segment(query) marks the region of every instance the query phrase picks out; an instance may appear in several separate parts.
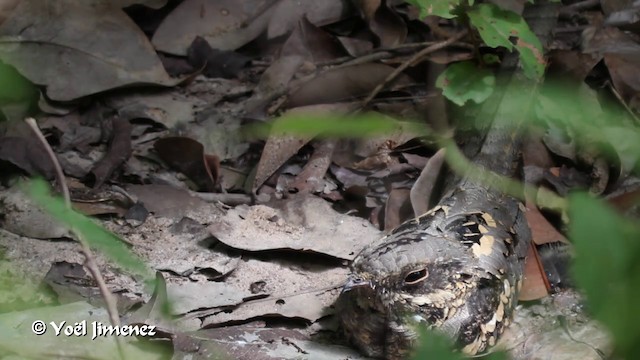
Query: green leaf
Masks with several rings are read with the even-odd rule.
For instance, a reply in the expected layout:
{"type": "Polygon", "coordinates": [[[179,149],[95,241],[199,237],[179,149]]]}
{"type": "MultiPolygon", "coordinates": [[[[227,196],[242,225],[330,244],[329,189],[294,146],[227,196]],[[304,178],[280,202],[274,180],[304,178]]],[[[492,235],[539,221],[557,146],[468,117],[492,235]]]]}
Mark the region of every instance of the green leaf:
{"type": "Polygon", "coordinates": [[[478,31],[481,37],[487,46],[495,48],[501,46],[513,51],[514,46],[510,40],[513,37],[518,38],[515,46],[519,52],[523,69],[526,76],[534,79],[539,78],[543,75],[546,63],[544,57],[542,46],[539,40],[522,17],[516,13],[502,9],[492,4],[480,4],[467,13],[471,23],[478,31]]]}
{"type": "Polygon", "coordinates": [[[436,87],[443,89],[443,95],[456,104],[460,106],[464,105],[470,99],[476,103],[481,103],[487,99],[493,92],[495,87],[495,78],[492,72],[483,68],[477,68],[471,61],[465,61],[452,64],[436,79],[436,87]]]}
{"type": "Polygon", "coordinates": [[[132,253],[129,250],[124,243],[113,234],[96,224],[89,218],[85,216],[67,208],[63,200],[50,195],[48,186],[43,180],[33,180],[26,184],[27,193],[44,209],[50,213],[55,218],[71,228],[82,236],[91,247],[95,248],[117,264],[135,274],[142,275],[149,279],[151,278],[150,273],[143,262],[132,253]]]}
{"type": "Polygon", "coordinates": [[[576,258],[573,270],[574,279],[587,295],[589,307],[594,316],[611,330],[620,358],[635,358],[637,345],[640,340],[640,334],[637,330],[637,325],[640,321],[640,308],[637,303],[640,298],[640,238],[640,229],[637,224],[624,219],[603,203],[585,194],[580,193],[570,196],[570,215],[571,221],[569,231],[570,238],[575,245],[576,258]]]}
{"type": "Polygon", "coordinates": [[[284,115],[276,120],[271,124],[258,124],[246,127],[246,131],[250,134],[265,138],[274,135],[315,136],[319,135],[324,137],[351,138],[368,137],[393,133],[400,131],[406,131],[412,133],[417,137],[426,135],[427,129],[417,122],[398,121],[378,113],[371,112],[351,115],[321,115],[294,113],[284,115]]]}
{"type": "MultiPolygon", "coordinates": [[[[453,347],[452,347],[450,339],[443,335],[435,332],[426,330],[423,326],[418,327],[419,341],[411,360],[433,359],[444,360],[462,360],[467,359],[467,357],[452,351],[453,347]]],[[[482,359],[489,360],[507,360],[506,354],[499,352],[495,352],[482,357],[482,359]]]]}
{"type": "MultiPolygon", "coordinates": [[[[433,15],[449,19],[457,17],[453,12],[460,4],[463,0],[407,0],[407,2],[416,6],[420,9],[420,18],[424,18],[427,16],[433,15]]],[[[469,0],[468,2],[471,6],[474,2],[474,0],[469,0]]]]}

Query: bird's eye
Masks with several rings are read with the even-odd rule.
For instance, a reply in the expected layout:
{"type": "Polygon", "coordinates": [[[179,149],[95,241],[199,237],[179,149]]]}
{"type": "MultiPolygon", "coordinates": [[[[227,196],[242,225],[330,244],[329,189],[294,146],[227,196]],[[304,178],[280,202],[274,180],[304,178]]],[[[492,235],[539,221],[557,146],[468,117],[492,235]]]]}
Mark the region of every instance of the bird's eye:
{"type": "Polygon", "coordinates": [[[406,285],[412,285],[420,282],[426,279],[428,275],[427,269],[425,268],[421,268],[423,269],[416,270],[409,273],[405,276],[404,281],[406,285]]]}

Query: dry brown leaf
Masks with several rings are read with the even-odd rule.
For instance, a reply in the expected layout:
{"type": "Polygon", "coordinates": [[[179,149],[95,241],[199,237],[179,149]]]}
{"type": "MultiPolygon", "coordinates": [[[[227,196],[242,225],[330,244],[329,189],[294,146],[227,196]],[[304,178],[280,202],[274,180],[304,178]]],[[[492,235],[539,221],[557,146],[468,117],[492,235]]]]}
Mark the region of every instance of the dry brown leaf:
{"type": "Polygon", "coordinates": [[[302,331],[295,329],[265,328],[255,324],[236,326],[226,326],[222,328],[208,329],[189,334],[191,342],[183,339],[183,335],[179,334],[174,342],[174,358],[179,359],[191,358],[196,359],[209,358],[211,353],[220,356],[223,351],[227,354],[229,359],[242,360],[266,360],[299,359],[332,360],[338,359],[361,360],[368,359],[350,347],[312,341],[302,331]],[[181,344],[185,349],[180,348],[181,344]]]}
{"type": "Polygon", "coordinates": [[[323,179],[324,176],[331,164],[332,155],[333,155],[337,140],[333,139],[323,139],[315,147],[313,154],[301,172],[296,177],[290,188],[296,189],[300,192],[304,193],[309,192],[322,192],[325,185],[323,179]]]}
{"type": "Polygon", "coordinates": [[[103,2],[94,6],[89,2],[68,0],[51,1],[25,0],[19,3],[12,16],[0,25],[0,55],[5,63],[10,64],[33,83],[46,86],[46,94],[51,100],[68,101],[118,87],[137,84],[153,84],[171,87],[180,81],[170,78],[164,69],[155,51],[144,34],[122,10],[103,2]]]}
{"type": "MultiPolygon", "coordinates": [[[[339,68],[322,73],[314,79],[303,84],[300,88],[292,90],[289,95],[287,106],[291,108],[315,104],[323,104],[349,100],[359,97],[368,95],[375,87],[382,83],[389,74],[395,70],[393,67],[387,65],[375,63],[367,63],[339,68]]],[[[412,79],[403,74],[395,78],[397,79],[386,87],[391,88],[412,83],[412,79]]]]}
{"type": "Polygon", "coordinates": [[[280,57],[289,56],[300,56],[307,61],[316,62],[328,61],[346,55],[345,51],[338,40],[333,36],[313,24],[304,16],[298,23],[291,35],[282,47],[280,57]]]}
{"type": "Polygon", "coordinates": [[[526,216],[527,221],[531,230],[532,238],[533,242],[538,245],[554,242],[559,242],[568,243],[568,239],[563,235],[552,225],[549,222],[538,209],[532,201],[527,201],[526,204],[527,211],[526,216]]]}
{"type": "Polygon", "coordinates": [[[187,190],[175,188],[168,185],[162,185],[151,184],[147,185],[128,185],[127,191],[136,196],[140,202],[142,202],[147,209],[159,216],[172,218],[183,216],[186,212],[196,210],[205,207],[206,203],[204,201],[190,195],[187,190]]]}
{"type": "Polygon", "coordinates": [[[218,221],[209,226],[209,232],[229,247],[250,251],[283,250],[287,249],[320,253],[341,259],[351,260],[366,245],[378,237],[380,232],[363,219],[337,213],[327,201],[312,195],[300,195],[274,203],[277,208],[264,205],[240,206],[230,210],[218,221]]]}
{"type": "Polygon", "coordinates": [[[384,2],[380,0],[359,0],[354,2],[360,9],[362,16],[368,24],[370,29],[379,39],[379,46],[383,48],[392,48],[400,44],[404,43],[408,32],[406,24],[402,18],[384,2]]]}
{"type": "Polygon", "coordinates": [[[544,270],[539,259],[534,243],[531,243],[529,247],[527,258],[524,271],[523,284],[518,297],[519,301],[527,301],[540,299],[546,297],[549,293],[548,291],[549,287],[544,270]]]}
{"type": "Polygon", "coordinates": [[[311,0],[281,0],[276,6],[269,22],[267,33],[269,39],[284,35],[291,31],[304,16],[313,24],[317,26],[322,26],[336,22],[350,15],[351,3],[347,0],[325,0],[321,1],[311,0]]]}
{"type": "Polygon", "coordinates": [[[224,283],[216,282],[184,282],[179,284],[173,283],[167,283],[167,294],[174,315],[184,314],[190,312],[207,308],[224,307],[233,306],[242,303],[244,298],[251,295],[248,289],[242,290],[224,283]]]}
{"type": "Polygon", "coordinates": [[[412,186],[410,196],[414,214],[417,217],[427,212],[430,208],[431,197],[434,191],[435,186],[443,165],[445,157],[445,149],[443,148],[436,152],[428,161],[424,167],[414,185],[412,186]]]}
{"type": "MultiPolygon", "coordinates": [[[[290,158],[294,155],[306,144],[314,137],[310,135],[306,136],[293,136],[289,135],[283,136],[269,136],[262,153],[258,164],[256,174],[252,188],[254,192],[290,158]]],[[[349,103],[340,103],[336,104],[322,104],[302,107],[289,110],[285,115],[298,114],[307,114],[315,116],[324,114],[337,113],[346,113],[356,108],[357,104],[349,103]]]]}
{"type": "Polygon", "coordinates": [[[333,304],[337,298],[339,291],[335,289],[332,291],[318,291],[281,297],[272,297],[245,303],[231,312],[220,312],[204,319],[203,323],[203,327],[231,322],[241,321],[261,316],[279,316],[287,318],[301,318],[313,322],[332,313],[328,307],[333,304]]]}
{"type": "Polygon", "coordinates": [[[212,48],[220,50],[234,50],[251,41],[266,29],[269,20],[273,11],[276,0],[219,0],[215,1],[199,0],[185,0],[166,17],[156,31],[152,39],[152,43],[158,50],[177,55],[186,55],[188,48],[197,36],[203,37],[212,48]]]}
{"type": "Polygon", "coordinates": [[[384,228],[385,231],[390,231],[398,226],[413,215],[410,208],[410,189],[392,189],[389,194],[385,207],[384,220],[385,221],[384,228]]]}
{"type": "Polygon", "coordinates": [[[199,186],[201,191],[215,192],[217,186],[220,173],[220,163],[218,158],[214,155],[209,155],[204,153],[204,146],[196,140],[186,137],[167,137],[157,140],[154,144],[154,148],[162,160],[174,169],[183,173],[199,186]]]}

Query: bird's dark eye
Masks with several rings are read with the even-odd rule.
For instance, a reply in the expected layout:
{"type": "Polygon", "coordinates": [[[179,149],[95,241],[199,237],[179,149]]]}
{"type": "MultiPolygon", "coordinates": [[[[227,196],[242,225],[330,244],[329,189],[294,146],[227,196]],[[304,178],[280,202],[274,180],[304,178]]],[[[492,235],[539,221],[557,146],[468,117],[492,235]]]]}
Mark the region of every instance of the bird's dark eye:
{"type": "Polygon", "coordinates": [[[416,270],[409,273],[405,276],[404,281],[406,285],[412,285],[420,282],[426,279],[428,275],[427,269],[425,268],[421,268],[423,269],[416,270]]]}

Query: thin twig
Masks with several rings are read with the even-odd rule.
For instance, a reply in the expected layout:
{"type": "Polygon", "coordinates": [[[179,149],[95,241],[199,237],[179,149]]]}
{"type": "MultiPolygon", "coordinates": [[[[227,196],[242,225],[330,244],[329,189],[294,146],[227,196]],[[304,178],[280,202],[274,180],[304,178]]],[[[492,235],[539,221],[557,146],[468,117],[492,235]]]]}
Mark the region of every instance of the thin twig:
{"type": "Polygon", "coordinates": [[[388,84],[409,67],[419,62],[429,54],[448,46],[459,40],[467,34],[469,30],[464,30],[456,35],[446,40],[430,46],[416,53],[402,64],[386,77],[384,81],[376,86],[376,87],[362,103],[363,108],[370,103],[373,98],[388,84]]]}
{"type": "MultiPolygon", "coordinates": [[[[117,308],[116,301],[112,294],[107,287],[106,283],[96,263],[89,245],[83,235],[72,226],[71,231],[75,236],[81,245],[81,250],[85,257],[85,265],[91,274],[95,281],[105,302],[110,319],[111,325],[119,327],[120,321],[117,308]]],[[[71,201],[69,192],[62,169],[53,151],[40,130],[34,118],[26,118],[25,121],[32,130],[45,149],[56,171],[56,178],[60,186],[65,204],[68,210],[72,212],[71,201]]],[[[114,338],[117,346],[120,358],[125,359],[124,349],[120,337],[116,336],[114,338]]]]}
{"type": "Polygon", "coordinates": [[[40,131],[34,118],[26,118],[25,121],[32,130],[37,138],[45,149],[54,166],[57,181],[60,187],[66,207],[69,208],[71,207],[71,203],[69,191],[67,186],[65,180],[62,169],[53,151],[41,131],[40,131]]]}

